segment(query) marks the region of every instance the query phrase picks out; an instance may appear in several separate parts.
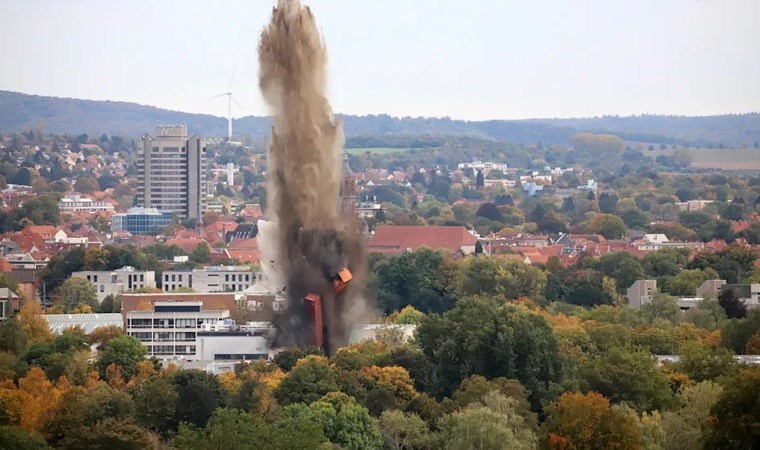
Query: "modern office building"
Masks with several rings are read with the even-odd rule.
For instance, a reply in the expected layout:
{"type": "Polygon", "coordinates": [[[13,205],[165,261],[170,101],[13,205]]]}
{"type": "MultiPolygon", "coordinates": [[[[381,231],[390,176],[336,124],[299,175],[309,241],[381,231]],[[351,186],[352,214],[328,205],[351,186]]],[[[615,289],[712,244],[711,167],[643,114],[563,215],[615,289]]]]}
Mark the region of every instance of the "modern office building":
{"type": "Polygon", "coordinates": [[[99,304],[109,295],[117,295],[125,292],[136,291],[142,288],[156,288],[155,271],[137,271],[134,267],[128,266],[112,271],[80,271],[72,273],[72,277],[82,278],[92,283],[95,287],[99,304]]]}
{"type": "Polygon", "coordinates": [[[155,208],[162,212],[169,211],[183,218],[200,219],[205,208],[207,189],[206,174],[207,168],[205,143],[198,134],[188,137],[185,125],[157,126],[155,138],[145,133],[139,143],[137,165],[139,184],[137,196],[137,204],[149,208],[155,208]]]}
{"type": "Polygon", "coordinates": [[[167,292],[182,288],[189,288],[199,293],[226,292],[240,292],[246,290],[255,282],[261,280],[261,275],[252,270],[247,266],[207,266],[197,269],[163,271],[162,276],[162,290],[167,292]]]}
{"type": "Polygon", "coordinates": [[[173,220],[173,213],[169,211],[160,211],[155,208],[132,207],[126,213],[114,214],[112,217],[112,232],[127,231],[134,235],[158,234],[163,229],[172,224],[173,220]]]}
{"type": "Polygon", "coordinates": [[[127,334],[136,338],[146,347],[148,358],[153,356],[163,359],[172,359],[192,361],[222,361],[226,362],[252,360],[267,357],[269,352],[268,331],[264,329],[233,325],[229,310],[215,309],[203,309],[203,303],[199,301],[160,301],[153,304],[151,310],[134,310],[127,313],[127,334]]]}

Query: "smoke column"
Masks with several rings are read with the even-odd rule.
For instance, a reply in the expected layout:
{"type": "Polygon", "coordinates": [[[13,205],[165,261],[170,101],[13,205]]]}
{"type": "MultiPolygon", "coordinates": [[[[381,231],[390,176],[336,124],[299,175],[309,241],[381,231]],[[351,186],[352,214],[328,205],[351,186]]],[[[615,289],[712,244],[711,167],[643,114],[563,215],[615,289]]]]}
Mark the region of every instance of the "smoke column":
{"type": "Polygon", "coordinates": [[[326,350],[330,353],[347,343],[351,327],[368,310],[362,296],[366,274],[366,261],[363,242],[355,214],[344,214],[339,211],[343,145],[342,124],[334,119],[331,107],[326,97],[326,74],[327,52],[311,11],[297,0],[279,0],[269,24],[262,32],[259,47],[259,87],[274,117],[267,157],[267,219],[276,224],[276,232],[271,232],[289,308],[274,321],[278,330],[276,345],[308,345],[313,322],[302,299],[307,293],[318,293],[322,298],[326,350]],[[355,278],[337,297],[333,295],[331,279],[340,269],[347,266],[355,278]]]}

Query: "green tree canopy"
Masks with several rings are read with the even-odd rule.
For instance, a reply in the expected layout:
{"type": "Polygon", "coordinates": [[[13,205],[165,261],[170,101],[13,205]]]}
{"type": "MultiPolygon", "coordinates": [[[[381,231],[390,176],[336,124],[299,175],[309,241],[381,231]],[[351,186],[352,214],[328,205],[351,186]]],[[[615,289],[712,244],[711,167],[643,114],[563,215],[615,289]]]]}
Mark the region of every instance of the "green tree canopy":
{"type": "Polygon", "coordinates": [[[476,298],[459,300],[455,308],[441,316],[431,315],[422,322],[417,331],[417,339],[426,357],[435,367],[434,373],[433,390],[438,396],[450,395],[460,384],[463,379],[471,375],[482,375],[487,378],[504,377],[519,380],[530,392],[530,401],[536,409],[548,396],[550,384],[561,381],[563,374],[563,367],[556,339],[550,326],[543,317],[519,309],[513,306],[476,298]]]}

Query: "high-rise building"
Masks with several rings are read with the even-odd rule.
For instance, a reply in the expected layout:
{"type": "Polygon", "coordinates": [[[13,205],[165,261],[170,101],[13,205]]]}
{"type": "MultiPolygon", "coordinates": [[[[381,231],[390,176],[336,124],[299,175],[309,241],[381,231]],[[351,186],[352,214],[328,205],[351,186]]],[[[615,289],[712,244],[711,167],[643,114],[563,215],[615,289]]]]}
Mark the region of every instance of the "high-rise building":
{"type": "Polygon", "coordinates": [[[138,205],[174,213],[183,218],[200,219],[205,208],[207,188],[206,177],[207,168],[205,143],[197,133],[188,138],[186,127],[183,125],[157,126],[155,138],[145,133],[139,145],[137,163],[139,183],[137,198],[138,205]]]}

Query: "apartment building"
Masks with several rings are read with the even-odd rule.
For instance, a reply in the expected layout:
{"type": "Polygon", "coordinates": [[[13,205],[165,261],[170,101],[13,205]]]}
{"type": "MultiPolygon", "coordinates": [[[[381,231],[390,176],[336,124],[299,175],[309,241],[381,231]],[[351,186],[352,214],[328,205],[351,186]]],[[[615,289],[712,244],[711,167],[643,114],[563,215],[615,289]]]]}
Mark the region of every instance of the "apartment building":
{"type": "Polygon", "coordinates": [[[653,300],[654,293],[657,289],[657,284],[656,280],[637,280],[632,286],[627,289],[627,297],[629,302],[629,306],[637,309],[653,300]]]}
{"type": "Polygon", "coordinates": [[[198,134],[188,137],[185,125],[157,126],[156,138],[144,133],[138,149],[137,167],[139,184],[136,200],[138,205],[174,213],[183,218],[200,219],[205,208],[206,196],[208,191],[207,176],[206,148],[204,142],[198,134]]]}
{"type": "Polygon", "coordinates": [[[240,292],[246,290],[256,282],[262,280],[262,275],[252,270],[247,266],[207,266],[196,269],[164,271],[162,275],[162,290],[167,292],[182,288],[189,288],[199,293],[226,292],[240,292]]]}
{"type": "Polygon", "coordinates": [[[125,266],[120,269],[109,271],[80,271],[72,273],[72,277],[82,278],[92,283],[95,287],[99,304],[109,295],[118,295],[125,292],[136,291],[142,288],[156,288],[155,271],[139,271],[130,266],[125,266]]]}

